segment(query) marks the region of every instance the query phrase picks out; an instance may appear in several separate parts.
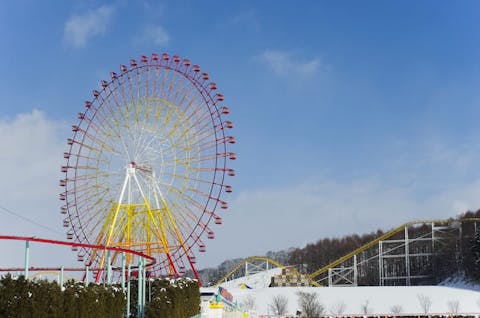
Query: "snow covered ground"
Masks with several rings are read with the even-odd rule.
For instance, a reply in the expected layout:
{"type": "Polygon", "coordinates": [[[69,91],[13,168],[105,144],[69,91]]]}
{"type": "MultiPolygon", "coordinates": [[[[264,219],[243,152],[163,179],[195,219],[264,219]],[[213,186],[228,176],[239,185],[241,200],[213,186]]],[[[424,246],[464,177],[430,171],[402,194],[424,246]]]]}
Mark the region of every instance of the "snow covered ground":
{"type": "Polygon", "coordinates": [[[399,313],[404,314],[416,314],[424,312],[418,298],[423,295],[432,302],[428,313],[450,313],[454,311],[461,313],[480,313],[480,293],[475,291],[435,286],[424,286],[420,287],[301,287],[285,287],[250,289],[229,289],[237,302],[244,303],[251,296],[255,301],[254,310],[259,314],[273,314],[270,305],[274,296],[283,295],[288,298],[288,308],[287,313],[292,315],[299,309],[297,291],[315,292],[320,302],[324,307],[327,313],[337,314],[360,315],[365,313],[383,315],[393,313],[393,308],[397,306],[399,313]],[[458,305],[458,309],[452,309],[458,305]]]}
{"type": "Polygon", "coordinates": [[[220,285],[228,290],[239,304],[251,302],[254,298],[254,308],[257,315],[272,314],[271,306],[273,297],[280,295],[288,297],[288,309],[287,313],[293,315],[299,309],[297,291],[315,292],[326,313],[335,314],[361,315],[366,313],[375,315],[399,313],[406,314],[414,314],[423,313],[423,307],[420,300],[422,297],[431,303],[428,313],[448,314],[453,312],[480,315],[480,286],[466,283],[461,276],[443,282],[442,286],[381,287],[284,287],[268,288],[271,276],[279,273],[281,269],[274,269],[259,273],[246,277],[239,278],[220,285]],[[252,289],[242,287],[244,283],[252,289]]]}

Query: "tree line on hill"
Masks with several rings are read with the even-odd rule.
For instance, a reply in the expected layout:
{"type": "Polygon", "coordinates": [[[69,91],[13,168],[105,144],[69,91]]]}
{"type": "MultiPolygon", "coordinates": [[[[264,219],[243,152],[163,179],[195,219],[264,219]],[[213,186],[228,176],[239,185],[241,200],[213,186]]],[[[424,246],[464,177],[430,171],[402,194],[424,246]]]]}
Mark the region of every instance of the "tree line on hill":
{"type": "MultiPolygon", "coordinates": [[[[425,276],[426,278],[411,281],[411,285],[436,284],[458,273],[462,274],[470,280],[480,282],[480,222],[474,222],[471,218],[480,218],[480,210],[473,212],[469,211],[455,218],[448,220],[448,227],[453,230],[438,231],[434,240],[427,239],[409,244],[410,254],[419,253],[432,254],[429,256],[413,258],[410,264],[410,271],[419,276],[425,276]]],[[[386,233],[380,229],[374,232],[361,235],[353,234],[338,238],[324,238],[300,248],[292,248],[275,252],[268,252],[264,255],[282,264],[295,266],[301,273],[312,273],[316,270],[336,260],[386,233]]],[[[373,246],[357,256],[359,262],[363,262],[363,267],[359,269],[359,285],[380,285],[378,256],[379,246],[373,246]]],[[[204,285],[210,285],[222,278],[231,268],[243,260],[239,258],[225,261],[216,268],[210,268],[199,270],[199,274],[204,285]]],[[[412,238],[425,238],[432,234],[431,225],[426,223],[408,227],[408,236],[412,238]]],[[[391,259],[387,267],[392,273],[405,271],[403,261],[391,259]]],[[[405,233],[401,231],[389,239],[403,239],[405,233]]],[[[389,284],[403,284],[403,282],[393,282],[389,284]]]]}

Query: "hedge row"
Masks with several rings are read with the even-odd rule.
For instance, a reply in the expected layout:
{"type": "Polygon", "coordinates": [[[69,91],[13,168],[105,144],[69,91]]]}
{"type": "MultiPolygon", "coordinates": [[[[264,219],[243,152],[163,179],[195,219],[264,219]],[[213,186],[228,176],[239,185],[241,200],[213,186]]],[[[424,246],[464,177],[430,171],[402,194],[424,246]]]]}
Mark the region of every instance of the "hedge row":
{"type": "MultiPolygon", "coordinates": [[[[92,284],[86,286],[82,283],[71,281],[65,282],[63,292],[57,283],[44,280],[27,280],[22,276],[13,279],[11,275],[6,275],[0,279],[0,318],[45,318],[98,318],[123,317],[126,306],[126,297],[119,286],[107,286],[92,284]]],[[[191,317],[200,312],[200,298],[198,282],[187,278],[182,279],[158,279],[147,282],[146,309],[146,317],[153,318],[159,317],[180,318],[186,318],[191,317]]],[[[131,317],[136,317],[137,303],[137,281],[131,280],[131,317]]]]}
{"type": "Polygon", "coordinates": [[[0,279],[0,317],[25,318],[35,317],[36,318],[73,318],[94,317],[99,318],[122,317],[125,307],[125,298],[121,289],[113,286],[107,286],[91,284],[88,287],[81,283],[77,283],[73,281],[68,281],[65,285],[64,291],[62,291],[56,282],[49,282],[45,280],[26,280],[22,275],[14,279],[9,274],[0,279]]]}
{"type": "MultiPolygon", "coordinates": [[[[146,317],[153,318],[161,317],[176,318],[188,318],[194,316],[200,312],[200,294],[198,282],[188,278],[182,278],[180,279],[159,279],[146,282],[146,317]]],[[[136,317],[137,295],[137,282],[132,280],[131,289],[131,317],[136,317]]]]}

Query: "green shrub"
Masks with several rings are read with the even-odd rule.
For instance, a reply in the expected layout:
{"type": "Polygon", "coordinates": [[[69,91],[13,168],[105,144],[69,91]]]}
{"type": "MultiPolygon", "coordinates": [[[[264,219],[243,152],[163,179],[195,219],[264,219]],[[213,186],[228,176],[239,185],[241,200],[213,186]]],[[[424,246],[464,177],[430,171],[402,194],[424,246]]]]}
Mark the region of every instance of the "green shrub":
{"type": "Polygon", "coordinates": [[[125,305],[125,298],[123,292],[118,288],[114,286],[90,285],[87,287],[81,283],[69,281],[64,284],[64,291],[62,291],[56,282],[49,282],[45,280],[26,280],[22,275],[15,279],[10,275],[6,275],[0,279],[0,317],[10,318],[64,318],[88,318],[92,317],[103,318],[118,318],[123,316],[125,305]]]}
{"type": "MultiPolygon", "coordinates": [[[[13,279],[11,275],[6,275],[0,279],[0,318],[80,318],[118,318],[123,317],[126,306],[126,296],[118,285],[107,286],[92,284],[86,286],[82,283],[71,280],[66,282],[62,291],[57,283],[44,280],[27,280],[22,276],[13,279]]],[[[147,281],[146,310],[146,316],[150,318],[162,317],[177,318],[188,318],[200,313],[200,300],[199,287],[196,281],[186,278],[181,279],[159,279],[147,281]]],[[[137,295],[137,281],[131,280],[131,317],[136,317],[137,295]]]]}

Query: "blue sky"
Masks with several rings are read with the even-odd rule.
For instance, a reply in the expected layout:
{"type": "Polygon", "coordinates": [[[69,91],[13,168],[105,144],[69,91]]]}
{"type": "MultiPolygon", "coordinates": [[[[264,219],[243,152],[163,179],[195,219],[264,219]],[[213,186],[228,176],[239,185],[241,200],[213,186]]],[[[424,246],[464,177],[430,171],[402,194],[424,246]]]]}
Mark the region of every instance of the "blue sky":
{"type": "Polygon", "coordinates": [[[224,224],[216,229],[216,240],[208,242],[207,253],[199,257],[199,266],[213,266],[227,258],[247,256],[304,244],[320,238],[390,228],[413,219],[446,218],[467,210],[480,208],[480,156],[478,119],[480,111],[480,4],[476,1],[306,1],[295,3],[284,1],[115,1],[2,1],[0,7],[0,162],[5,171],[0,183],[1,205],[55,229],[58,233],[32,225],[7,214],[0,226],[0,232],[63,238],[58,200],[60,167],[70,126],[101,79],[107,79],[109,72],[143,54],[167,52],[189,58],[208,72],[226,98],[235,127],[237,161],[233,167],[239,172],[232,182],[235,192],[228,199],[232,207],[224,216],[224,224]]]}

